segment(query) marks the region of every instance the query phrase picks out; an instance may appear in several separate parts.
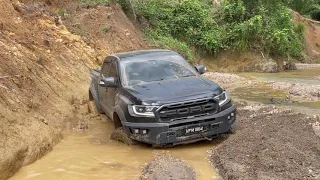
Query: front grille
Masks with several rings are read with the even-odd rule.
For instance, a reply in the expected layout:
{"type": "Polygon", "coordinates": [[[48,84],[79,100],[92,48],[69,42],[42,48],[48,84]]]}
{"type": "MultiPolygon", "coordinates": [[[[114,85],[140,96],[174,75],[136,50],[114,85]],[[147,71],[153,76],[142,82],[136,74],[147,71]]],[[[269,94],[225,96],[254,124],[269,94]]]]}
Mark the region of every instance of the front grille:
{"type": "Polygon", "coordinates": [[[156,112],[160,120],[164,122],[175,121],[194,118],[205,116],[212,114],[217,112],[218,108],[216,101],[213,99],[203,99],[205,100],[201,100],[186,102],[174,104],[166,105],[163,106],[159,109],[156,112]]]}

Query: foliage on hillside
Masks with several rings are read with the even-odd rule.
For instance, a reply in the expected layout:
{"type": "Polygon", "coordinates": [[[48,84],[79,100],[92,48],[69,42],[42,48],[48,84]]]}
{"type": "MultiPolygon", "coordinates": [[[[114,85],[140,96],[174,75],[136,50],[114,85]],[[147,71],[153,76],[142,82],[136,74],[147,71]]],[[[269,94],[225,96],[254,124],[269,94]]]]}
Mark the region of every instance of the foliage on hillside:
{"type": "Polygon", "coordinates": [[[152,34],[152,39],[157,41],[161,44],[166,44],[164,41],[171,39],[180,41],[183,45],[179,51],[187,57],[191,50],[186,50],[186,46],[193,47],[199,52],[212,53],[216,53],[225,49],[250,50],[262,51],[272,55],[288,56],[293,57],[302,57],[303,48],[304,26],[299,24],[294,24],[291,11],[285,5],[287,2],[275,0],[226,0],[220,5],[214,5],[212,1],[194,0],[184,0],[180,1],[172,0],[149,0],[147,1],[139,1],[136,5],[136,11],[138,18],[148,20],[152,34]],[[165,38],[155,38],[157,37],[167,37],[165,38]]]}
{"type": "Polygon", "coordinates": [[[288,4],[290,8],[291,8],[296,11],[306,16],[316,20],[320,21],[320,0],[289,0],[288,4]]]}

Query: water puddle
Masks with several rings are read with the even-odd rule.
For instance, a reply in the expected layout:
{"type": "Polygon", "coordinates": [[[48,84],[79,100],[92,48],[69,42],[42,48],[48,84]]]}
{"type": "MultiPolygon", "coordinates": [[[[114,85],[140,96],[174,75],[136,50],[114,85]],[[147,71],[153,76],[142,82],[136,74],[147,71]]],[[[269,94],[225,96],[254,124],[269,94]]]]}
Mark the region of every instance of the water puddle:
{"type": "Polygon", "coordinates": [[[313,69],[308,69],[289,71],[277,73],[239,73],[239,75],[245,77],[249,79],[254,79],[264,81],[287,82],[290,83],[298,83],[307,84],[318,85],[320,84],[320,80],[319,79],[315,79],[315,77],[320,75],[320,68],[315,68],[313,69]]]}
{"type": "Polygon", "coordinates": [[[68,136],[49,153],[39,160],[34,163],[23,168],[10,179],[13,180],[54,180],[58,179],[75,180],[94,180],[107,179],[126,180],[139,179],[142,170],[146,163],[151,162],[155,157],[155,152],[160,151],[167,151],[174,157],[184,160],[195,169],[200,180],[214,179],[218,179],[218,175],[210,165],[206,159],[208,151],[214,146],[208,142],[201,142],[189,145],[178,146],[173,148],[163,149],[157,149],[142,145],[131,147],[118,142],[115,142],[109,139],[111,133],[114,129],[111,121],[104,121],[94,120],[92,127],[88,132],[81,134],[73,134],[68,136]]]}
{"type": "MultiPolygon", "coordinates": [[[[320,112],[320,101],[316,102],[305,102],[301,101],[297,102],[289,99],[289,101],[287,98],[289,94],[287,92],[279,90],[274,90],[266,83],[262,83],[255,87],[250,86],[246,87],[240,87],[235,89],[231,94],[236,99],[249,101],[262,103],[267,104],[272,104],[276,105],[280,107],[289,108],[293,109],[299,112],[308,113],[312,114],[320,112]]],[[[277,73],[239,73],[239,75],[251,80],[256,80],[266,82],[281,82],[296,83],[314,85],[320,85],[320,80],[314,78],[320,75],[320,69],[314,68],[316,69],[309,69],[299,70],[277,73]]]]}

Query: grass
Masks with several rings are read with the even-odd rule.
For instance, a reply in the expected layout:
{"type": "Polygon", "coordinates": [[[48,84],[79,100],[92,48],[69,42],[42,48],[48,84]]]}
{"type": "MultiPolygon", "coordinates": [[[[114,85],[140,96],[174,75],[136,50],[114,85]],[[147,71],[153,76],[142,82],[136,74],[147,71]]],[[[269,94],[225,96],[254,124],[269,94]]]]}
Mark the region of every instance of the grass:
{"type": "Polygon", "coordinates": [[[101,30],[105,33],[107,33],[113,28],[110,26],[106,26],[101,30]]]}

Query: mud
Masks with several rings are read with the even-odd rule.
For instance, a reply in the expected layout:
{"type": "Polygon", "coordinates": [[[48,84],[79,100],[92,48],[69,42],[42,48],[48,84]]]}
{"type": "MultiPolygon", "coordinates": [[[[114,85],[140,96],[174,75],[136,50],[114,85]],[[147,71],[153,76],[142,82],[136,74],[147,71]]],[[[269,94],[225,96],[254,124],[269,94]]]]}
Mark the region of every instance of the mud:
{"type": "Polygon", "coordinates": [[[82,118],[87,124],[89,128],[85,131],[73,131],[66,136],[58,145],[54,147],[53,151],[34,163],[20,169],[10,180],[33,179],[35,180],[40,179],[53,180],[61,178],[71,180],[82,180],[118,179],[125,180],[140,179],[142,170],[147,163],[152,163],[145,170],[146,179],[153,179],[153,177],[161,177],[160,175],[165,172],[169,175],[175,178],[185,179],[196,178],[201,180],[218,179],[219,176],[206,159],[207,153],[212,147],[211,142],[201,142],[193,144],[164,149],[158,148],[152,148],[148,145],[143,144],[139,144],[132,146],[110,139],[114,131],[114,126],[111,121],[105,115],[97,114],[93,112],[89,113],[85,104],[79,106],[79,111],[84,113],[82,118]],[[182,159],[181,161],[175,159],[182,159]],[[154,172],[151,170],[158,170],[154,172]]]}
{"type": "Polygon", "coordinates": [[[318,122],[319,118],[308,117],[307,115],[297,114],[290,110],[280,110],[271,106],[259,106],[257,109],[256,105],[250,106],[240,103],[238,113],[238,128],[235,134],[231,135],[228,139],[224,141],[216,148],[214,148],[210,155],[210,160],[214,167],[218,169],[220,175],[225,179],[316,179],[320,177],[320,146],[319,139],[312,130],[312,124],[318,122]]]}
{"type": "Polygon", "coordinates": [[[226,73],[212,72],[208,72],[204,74],[204,78],[205,77],[215,82],[225,89],[226,89],[229,91],[231,91],[236,88],[249,83],[250,85],[251,81],[247,81],[247,79],[238,75],[234,74],[226,73]]]}
{"type": "Polygon", "coordinates": [[[6,179],[11,176],[22,167],[34,162],[52,150],[55,145],[63,139],[63,134],[71,132],[87,132],[89,127],[84,115],[79,112],[79,105],[83,104],[88,97],[89,72],[91,68],[99,66],[105,55],[120,51],[126,51],[134,49],[137,41],[143,47],[148,47],[140,35],[140,31],[136,29],[118,6],[109,7],[105,6],[100,6],[93,8],[84,8],[79,6],[78,1],[70,0],[57,1],[53,0],[43,1],[24,0],[20,1],[0,0],[0,7],[0,120],[0,179],[6,179]],[[72,14],[81,21],[71,22],[71,18],[67,19],[67,14],[72,14]],[[101,29],[107,25],[112,26],[112,31],[105,33],[101,29]],[[73,32],[71,27],[77,27],[78,22],[83,31],[73,32]],[[66,17],[62,17],[57,13],[67,9],[66,17]],[[100,46],[90,43],[93,39],[99,39],[100,46]],[[74,15],[83,13],[84,18],[74,15]],[[77,11],[78,6],[82,11],[77,11]]]}
{"type": "Polygon", "coordinates": [[[312,127],[315,134],[320,138],[320,122],[315,122],[317,123],[312,124],[312,127]]]}
{"type": "Polygon", "coordinates": [[[184,162],[180,160],[174,158],[168,155],[163,154],[159,154],[157,158],[147,165],[143,170],[143,175],[141,176],[141,180],[196,180],[197,178],[196,174],[194,170],[194,169],[184,162]]]}

